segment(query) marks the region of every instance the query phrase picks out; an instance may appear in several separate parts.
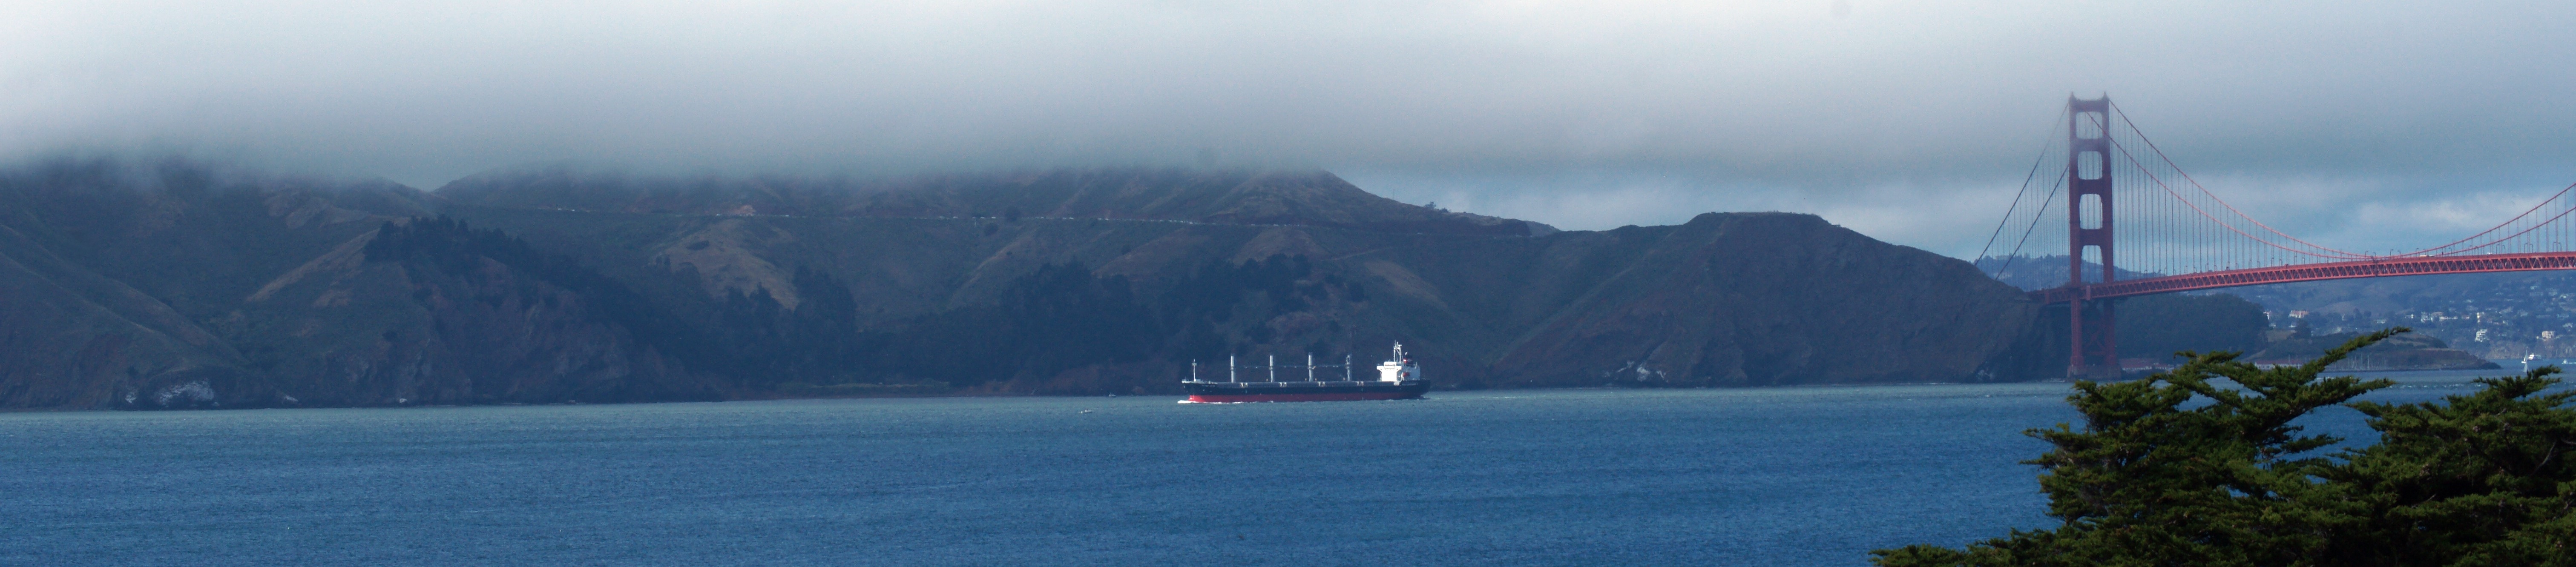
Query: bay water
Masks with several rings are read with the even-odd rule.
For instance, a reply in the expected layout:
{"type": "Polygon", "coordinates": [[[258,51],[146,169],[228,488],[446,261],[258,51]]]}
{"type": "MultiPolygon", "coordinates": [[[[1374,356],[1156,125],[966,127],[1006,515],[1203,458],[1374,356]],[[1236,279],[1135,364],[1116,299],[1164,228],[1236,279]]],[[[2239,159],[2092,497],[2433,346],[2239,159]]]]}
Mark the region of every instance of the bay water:
{"type": "MultiPolygon", "coordinates": [[[[878,399],[562,406],[0,414],[0,565],[1152,565],[1861,565],[1870,549],[1917,543],[1953,545],[2050,524],[2029,460],[2047,448],[2021,431],[2074,420],[2064,383],[1728,389],[1433,392],[1427,401],[1179,405],[1174,397],[878,399]]],[[[2406,402],[2471,391],[2467,377],[2485,373],[2399,373],[2403,384],[2371,398],[2406,402]]],[[[2356,413],[2336,407],[2311,420],[2315,429],[2370,440],[2356,413]]]]}

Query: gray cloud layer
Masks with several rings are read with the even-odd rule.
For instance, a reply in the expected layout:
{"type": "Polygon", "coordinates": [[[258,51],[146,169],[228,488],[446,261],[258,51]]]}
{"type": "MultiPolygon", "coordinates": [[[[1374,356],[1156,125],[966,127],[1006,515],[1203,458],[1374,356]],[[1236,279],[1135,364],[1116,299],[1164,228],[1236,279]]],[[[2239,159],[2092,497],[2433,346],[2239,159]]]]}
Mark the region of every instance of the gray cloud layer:
{"type": "Polygon", "coordinates": [[[174,4],[64,3],[21,7],[0,29],[0,151],[19,156],[70,148],[150,148],[239,157],[273,168],[390,178],[426,187],[493,166],[570,158],[677,171],[902,172],[1024,166],[1195,163],[1210,151],[1226,164],[1321,165],[1398,198],[1585,228],[1675,222],[1703,210],[1808,210],[1882,238],[1954,254],[1972,254],[2016,186],[2067,93],[2111,93],[2178,161],[2248,208],[2324,238],[2401,240],[2455,229],[2390,211],[2511,207],[2576,179],[2576,114],[2565,101],[2576,76],[2561,30],[2576,29],[2576,8],[2563,3],[2229,2],[1895,2],[1847,1],[1698,3],[1536,2],[886,2],[738,2],[699,4],[452,2],[390,7],[362,3],[174,4]]]}

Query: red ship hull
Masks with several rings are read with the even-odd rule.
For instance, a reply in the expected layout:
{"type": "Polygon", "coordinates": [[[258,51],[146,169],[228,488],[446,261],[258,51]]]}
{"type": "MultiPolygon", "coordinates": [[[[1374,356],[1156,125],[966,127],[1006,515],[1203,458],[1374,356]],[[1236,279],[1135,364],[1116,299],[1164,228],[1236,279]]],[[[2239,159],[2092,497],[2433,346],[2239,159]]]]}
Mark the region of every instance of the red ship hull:
{"type": "Polygon", "coordinates": [[[1417,382],[1402,383],[1366,382],[1215,383],[1193,382],[1184,384],[1190,396],[1184,403],[1310,402],[1315,401],[1348,401],[1420,399],[1428,388],[1427,383],[1417,382]]]}

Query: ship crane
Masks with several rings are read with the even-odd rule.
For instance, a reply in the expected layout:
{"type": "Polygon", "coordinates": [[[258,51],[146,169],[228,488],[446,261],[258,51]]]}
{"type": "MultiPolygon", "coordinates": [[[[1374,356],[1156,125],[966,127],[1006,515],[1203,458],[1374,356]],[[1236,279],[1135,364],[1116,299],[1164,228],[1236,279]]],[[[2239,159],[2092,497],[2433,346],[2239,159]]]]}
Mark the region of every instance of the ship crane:
{"type": "Polygon", "coordinates": [[[1218,382],[1200,379],[1197,360],[1193,360],[1191,374],[1183,385],[1192,394],[1188,402],[1311,401],[1406,399],[1419,398],[1427,388],[1417,365],[1398,343],[1390,359],[1377,367],[1381,371],[1374,381],[1358,381],[1355,375],[1356,365],[1348,353],[1340,364],[1318,364],[1313,353],[1308,353],[1304,364],[1280,365],[1274,355],[1265,355],[1263,367],[1241,366],[1236,355],[1229,355],[1226,381],[1218,382]],[[1281,382],[1278,372],[1281,368],[1304,369],[1304,381],[1281,382]],[[1242,381],[1241,370],[1256,369],[1262,370],[1263,382],[1242,381]],[[1343,374],[1338,381],[1315,371],[1319,369],[1340,368],[1343,374]]]}

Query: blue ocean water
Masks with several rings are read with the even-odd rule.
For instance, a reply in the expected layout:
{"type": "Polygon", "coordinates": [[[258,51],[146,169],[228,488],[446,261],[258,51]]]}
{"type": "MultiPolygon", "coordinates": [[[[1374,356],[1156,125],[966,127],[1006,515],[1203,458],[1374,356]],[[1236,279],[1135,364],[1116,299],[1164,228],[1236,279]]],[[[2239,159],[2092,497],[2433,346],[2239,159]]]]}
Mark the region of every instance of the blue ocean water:
{"type": "MultiPolygon", "coordinates": [[[[2074,419],[2064,383],[1743,389],[1438,392],[1421,401],[1211,405],[1175,403],[1176,397],[883,399],[572,406],[0,414],[0,565],[730,565],[1257,564],[1286,565],[1860,565],[1869,549],[1916,543],[1956,544],[2049,524],[2028,460],[2046,447],[2018,432],[2074,419]]],[[[2418,376],[2373,398],[2410,401],[2470,391],[2459,374],[2418,376]]],[[[2318,417],[2318,428],[2368,437],[2354,413],[2318,417]]]]}

